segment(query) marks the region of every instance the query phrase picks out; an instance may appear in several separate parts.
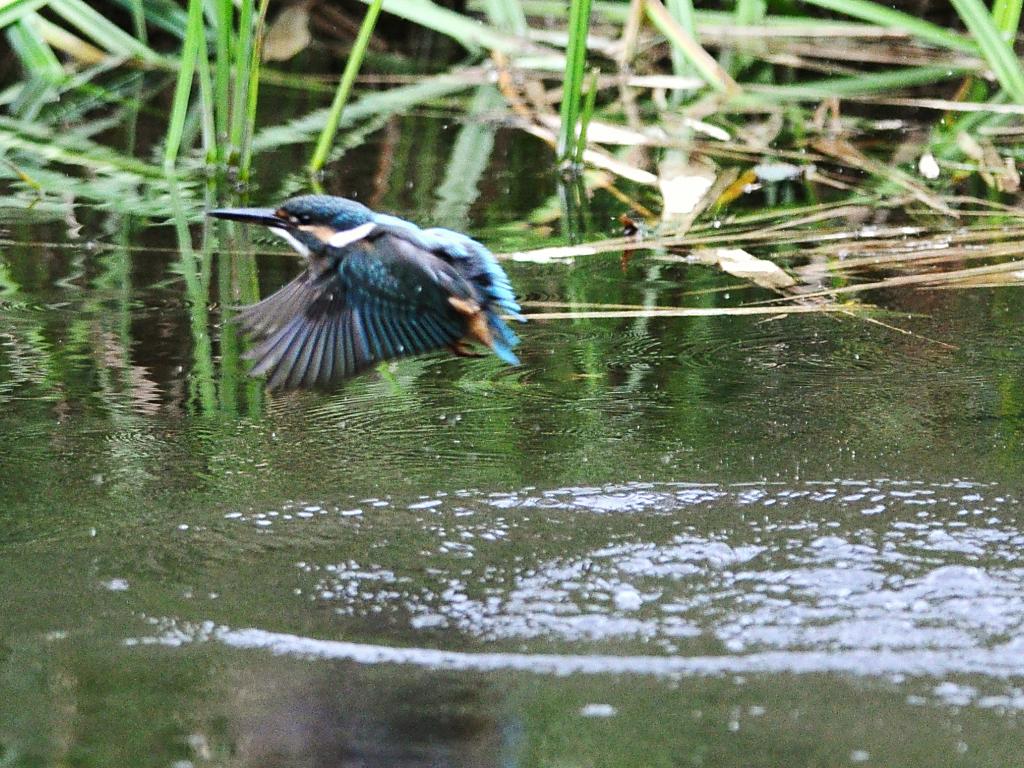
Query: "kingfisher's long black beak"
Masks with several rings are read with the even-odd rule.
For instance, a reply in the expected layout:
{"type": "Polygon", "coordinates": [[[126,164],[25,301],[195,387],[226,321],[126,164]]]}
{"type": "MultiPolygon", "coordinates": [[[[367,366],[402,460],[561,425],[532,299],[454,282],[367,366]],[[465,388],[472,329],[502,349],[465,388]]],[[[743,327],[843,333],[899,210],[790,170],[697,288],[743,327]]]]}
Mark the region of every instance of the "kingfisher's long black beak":
{"type": "Polygon", "coordinates": [[[208,211],[207,215],[212,217],[252,224],[257,224],[270,227],[287,228],[288,223],[276,215],[275,209],[267,208],[225,208],[208,211]]]}

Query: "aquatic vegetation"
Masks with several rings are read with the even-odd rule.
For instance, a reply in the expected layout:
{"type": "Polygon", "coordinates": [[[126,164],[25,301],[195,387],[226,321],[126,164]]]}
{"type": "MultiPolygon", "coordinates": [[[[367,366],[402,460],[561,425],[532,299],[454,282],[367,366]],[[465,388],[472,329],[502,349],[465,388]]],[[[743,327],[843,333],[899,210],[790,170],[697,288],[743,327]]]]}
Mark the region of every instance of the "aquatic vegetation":
{"type": "Polygon", "coordinates": [[[586,69],[587,44],[590,16],[590,0],[571,3],[567,46],[563,97],[561,103],[560,129],[556,149],[559,161],[563,163],[575,161],[581,154],[585,146],[585,127],[581,123],[581,107],[583,81],[586,69]]]}
{"type": "MultiPolygon", "coordinates": [[[[732,13],[698,10],[688,0],[616,2],[573,1],[565,34],[551,31],[563,7],[543,0],[491,0],[480,5],[488,22],[440,7],[429,0],[406,2],[371,0],[329,112],[313,118],[320,132],[309,166],[318,171],[329,158],[334,133],[381,9],[454,40],[478,57],[488,50],[518,78],[543,87],[554,71],[564,69],[556,150],[560,163],[583,157],[580,124],[585,75],[594,66],[619,78],[600,78],[599,111],[607,118],[637,127],[636,103],[647,103],[657,111],[660,91],[670,88],[673,111],[724,116],[836,96],[859,99],[879,92],[993,72],[996,84],[1018,103],[1024,100],[1024,71],[1005,38],[1017,28],[1020,0],[999,2],[991,13],[980,0],[958,0],[953,5],[969,34],[869,0],[809,0],[807,4],[859,22],[769,12],[767,3],[740,0],[732,13]],[[856,42],[856,47],[833,53],[807,44],[820,39],[856,42]],[[610,101],[606,91],[625,76],[622,86],[635,91],[610,101]],[[660,74],[666,49],[674,81],[660,74]],[[830,74],[816,81],[806,76],[821,70],[830,74]],[[718,47],[718,60],[708,53],[708,46],[718,47]],[[890,46],[895,39],[901,48],[895,57],[890,46]],[[646,82],[632,74],[644,70],[646,82]]],[[[178,71],[177,84],[163,152],[163,165],[168,171],[177,164],[179,152],[201,141],[205,165],[233,167],[244,181],[250,174],[260,85],[276,81],[297,89],[311,86],[312,73],[285,75],[260,62],[266,35],[274,34],[276,59],[297,54],[310,39],[309,27],[317,12],[281,13],[268,32],[268,3],[245,0],[238,5],[220,0],[204,15],[201,0],[190,0],[185,9],[172,2],[148,3],[122,0],[131,13],[132,29],[123,29],[97,9],[75,0],[10,0],[0,7],[0,21],[24,70],[36,79],[60,84],[86,64],[178,71]]],[[[508,107],[534,124],[547,122],[537,101],[509,101],[508,107]]],[[[24,83],[5,94],[9,104],[24,83]]],[[[594,151],[601,143],[592,138],[588,147],[594,151]]],[[[650,125],[666,127],[662,118],[650,125]]],[[[192,164],[185,173],[202,169],[192,164]]]]}
{"type": "Polygon", "coordinates": [[[315,173],[321,169],[330,151],[342,114],[344,107],[348,100],[351,89],[364,57],[382,5],[382,0],[374,0],[369,7],[353,46],[340,80],[336,94],[331,106],[327,122],[322,131],[309,165],[310,171],[315,173]]]}
{"type": "MultiPolygon", "coordinates": [[[[17,216],[55,222],[73,219],[77,206],[158,222],[171,214],[192,319],[196,396],[208,408],[218,408],[220,365],[226,385],[239,379],[242,349],[232,326],[219,331],[229,353],[218,358],[209,341],[210,307],[257,301],[267,266],[253,259],[252,245],[232,229],[204,229],[198,248],[190,224],[227,196],[277,200],[313,189],[352,194],[339,186],[345,158],[377,142],[388,142],[387,161],[371,173],[378,208],[427,210],[431,222],[465,230],[506,205],[487,177],[511,135],[521,147],[505,194],[513,194],[517,179],[548,175],[520,217],[479,233],[512,264],[569,267],[565,292],[526,305],[537,317],[592,319],[795,311],[856,314],[864,322],[890,322],[883,311],[850,301],[887,288],[978,286],[1017,280],[1023,270],[1011,245],[1019,205],[1023,77],[1008,40],[1019,22],[1020,3],[1000,0],[990,12],[979,0],[964,0],[927,19],[870,1],[809,0],[798,9],[745,0],[726,11],[704,11],[687,0],[574,3],[567,21],[561,4],[545,0],[481,1],[460,14],[427,0],[368,2],[366,13],[339,20],[322,6],[274,9],[266,2],[120,2],[127,14],[73,0],[10,0],[0,6],[0,21],[23,76],[0,89],[0,181],[17,216]],[[733,277],[730,301],[709,302],[698,290],[676,305],[638,303],[585,284],[601,254],[663,274],[689,266],[733,277]],[[424,61],[376,33],[378,12],[449,40],[459,49],[424,61]],[[446,161],[427,165],[420,158],[440,150],[448,124],[458,127],[446,161]],[[443,114],[446,126],[421,133],[414,121],[443,114]],[[333,46],[355,44],[340,57],[333,46]]],[[[96,251],[133,254],[133,243],[100,241],[96,251]]]]}

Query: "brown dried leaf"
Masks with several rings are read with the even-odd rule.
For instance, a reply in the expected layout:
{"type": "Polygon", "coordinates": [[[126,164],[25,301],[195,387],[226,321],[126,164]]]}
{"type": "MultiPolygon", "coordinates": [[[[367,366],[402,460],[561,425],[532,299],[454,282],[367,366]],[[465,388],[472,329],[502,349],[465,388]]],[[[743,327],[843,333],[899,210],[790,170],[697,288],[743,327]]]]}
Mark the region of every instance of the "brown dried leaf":
{"type": "Polygon", "coordinates": [[[742,249],[717,248],[692,252],[692,259],[699,263],[717,266],[725,272],[734,276],[749,280],[761,287],[779,291],[790,288],[796,284],[795,279],[773,262],[758,258],[742,249]]]}
{"type": "Polygon", "coordinates": [[[276,18],[270,26],[264,39],[263,56],[264,61],[284,61],[293,57],[305,49],[312,40],[309,28],[310,16],[308,3],[300,3],[285,8],[276,18]]]}

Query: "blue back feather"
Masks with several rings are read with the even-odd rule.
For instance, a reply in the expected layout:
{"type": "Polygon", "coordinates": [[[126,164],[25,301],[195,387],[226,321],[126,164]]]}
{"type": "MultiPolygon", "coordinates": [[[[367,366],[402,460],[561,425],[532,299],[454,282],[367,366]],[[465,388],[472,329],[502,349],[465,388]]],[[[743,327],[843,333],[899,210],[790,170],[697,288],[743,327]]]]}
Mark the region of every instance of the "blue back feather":
{"type": "Polygon", "coordinates": [[[508,276],[491,252],[480,243],[464,234],[444,228],[430,228],[425,230],[406,220],[386,214],[374,214],[373,220],[382,226],[400,230],[405,238],[417,246],[443,256],[448,261],[483,294],[483,303],[488,323],[494,335],[494,351],[505,363],[518,366],[519,361],[511,349],[519,343],[519,338],[505,322],[495,308],[510,315],[521,322],[525,322],[508,276]]]}

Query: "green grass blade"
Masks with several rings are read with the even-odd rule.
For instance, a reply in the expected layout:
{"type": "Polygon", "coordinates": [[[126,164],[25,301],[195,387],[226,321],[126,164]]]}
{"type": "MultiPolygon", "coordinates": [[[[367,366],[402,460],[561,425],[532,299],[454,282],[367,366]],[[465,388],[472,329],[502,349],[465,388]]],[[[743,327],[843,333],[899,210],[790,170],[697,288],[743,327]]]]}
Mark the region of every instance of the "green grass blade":
{"type": "Polygon", "coordinates": [[[50,46],[41,36],[33,23],[34,13],[22,18],[6,30],[7,37],[26,75],[34,78],[38,77],[49,82],[58,82],[64,78],[64,72],[60,62],[50,46]]]}
{"type": "Polygon", "coordinates": [[[925,85],[960,76],[973,70],[966,67],[934,66],[932,67],[920,67],[845,77],[838,77],[792,85],[751,85],[747,88],[754,96],[769,96],[776,99],[819,99],[831,96],[850,96],[865,95],[897,89],[925,85]]]}
{"type": "Polygon", "coordinates": [[[246,90],[246,115],[241,144],[239,151],[239,176],[242,181],[248,181],[250,173],[252,159],[258,97],[264,32],[266,27],[266,19],[269,6],[269,0],[261,0],[261,4],[258,14],[254,41],[250,51],[249,74],[246,90]]]}
{"type": "Polygon", "coordinates": [[[600,71],[595,68],[591,70],[586,97],[581,111],[579,133],[574,152],[574,161],[576,165],[582,165],[584,153],[587,147],[587,132],[595,111],[597,90],[597,79],[600,71]]]}
{"type": "MultiPolygon", "coordinates": [[[[766,0],[736,0],[735,9],[735,23],[737,27],[749,27],[763,24],[767,13],[766,0]]],[[[739,51],[725,50],[720,56],[723,65],[732,75],[736,76],[754,63],[755,57],[741,50],[739,51]]]]}
{"type": "MultiPolygon", "coordinates": [[[[666,7],[670,14],[677,22],[693,39],[697,39],[697,31],[695,15],[692,0],[667,0],[666,7]]],[[[690,73],[691,69],[682,50],[676,46],[672,46],[670,54],[673,66],[673,73],[677,75],[685,75],[690,73]]]]}
{"type": "Polygon", "coordinates": [[[697,30],[696,11],[691,0],[668,0],[665,4],[669,12],[672,16],[687,33],[696,38],[697,34],[697,30]]]}
{"type": "MultiPolygon", "coordinates": [[[[437,5],[429,0],[386,0],[382,9],[387,12],[452,38],[471,51],[476,51],[482,48],[511,54],[523,50],[525,44],[523,40],[517,37],[504,34],[500,31],[473,18],[468,17],[437,5]]],[[[360,0],[367,4],[375,0],[360,0]]]]}
{"type": "Polygon", "coordinates": [[[483,0],[483,5],[488,19],[493,26],[499,29],[506,29],[519,36],[523,37],[529,32],[525,13],[519,0],[483,0]]]}
{"type": "Polygon", "coordinates": [[[202,0],[189,0],[189,19],[180,59],[180,65],[167,136],[165,142],[164,167],[167,172],[173,171],[181,144],[199,49],[200,38],[204,35],[202,0]]]}
{"type": "Polygon", "coordinates": [[[744,26],[753,25],[762,23],[767,13],[767,5],[766,0],[736,0],[735,15],[737,25],[744,26]]]}
{"type": "Polygon", "coordinates": [[[1000,32],[987,8],[981,0],[950,0],[971,34],[976,39],[984,57],[991,68],[1000,84],[1018,104],[1024,104],[1024,71],[1013,49],[1000,32]]]}
{"type": "Polygon", "coordinates": [[[354,81],[361,65],[383,4],[383,0],[373,0],[368,9],[348,59],[328,115],[328,120],[321,133],[313,155],[308,167],[312,173],[318,172],[323,166],[329,153],[354,81]]]}
{"type": "Polygon", "coordinates": [[[120,6],[133,13],[136,5],[141,6],[146,21],[149,25],[161,29],[174,35],[180,39],[184,38],[188,16],[187,12],[170,0],[113,0],[120,6]]]}
{"type": "Polygon", "coordinates": [[[737,93],[741,90],[739,86],[707,51],[674,20],[660,0],[647,0],[645,7],[647,15],[656,28],[669,39],[670,43],[679,49],[702,78],[715,90],[726,93],[737,93]]]}
{"type": "Polygon", "coordinates": [[[1013,41],[1019,27],[1023,2],[1019,0],[995,0],[992,12],[993,19],[997,27],[1003,34],[1005,39],[1009,42],[1013,41]]]}
{"type": "Polygon", "coordinates": [[[917,17],[867,0],[801,0],[805,3],[887,28],[903,31],[921,40],[943,48],[974,54],[978,54],[978,46],[969,38],[917,17]]]}
{"type": "Polygon", "coordinates": [[[249,82],[249,75],[251,66],[255,32],[253,22],[254,0],[242,0],[240,6],[238,35],[234,42],[234,75],[236,85],[231,112],[231,123],[230,144],[228,161],[233,162],[244,140],[246,92],[239,84],[249,82]]]}
{"type": "Polygon", "coordinates": [[[98,45],[114,55],[130,56],[151,65],[164,65],[164,59],[147,46],[122,30],[81,0],[52,0],[49,6],[53,11],[75,27],[98,45]]]}
{"type": "Polygon", "coordinates": [[[129,0],[130,11],[132,16],[133,25],[135,38],[143,44],[148,44],[148,35],[146,25],[146,21],[145,10],[143,0],[129,0]]]}
{"type": "Polygon", "coordinates": [[[203,142],[206,153],[206,163],[215,163],[220,154],[218,150],[218,135],[215,123],[215,117],[216,107],[210,67],[210,59],[205,31],[197,37],[197,54],[196,58],[198,79],[200,88],[200,101],[199,105],[203,142]]]}
{"type": "Polygon", "coordinates": [[[3,29],[47,4],[50,0],[0,0],[0,29],[3,29]]]}
{"type": "Polygon", "coordinates": [[[560,128],[556,148],[556,154],[560,163],[570,162],[573,158],[576,141],[576,132],[579,119],[580,103],[586,60],[590,13],[590,0],[573,0],[570,8],[565,73],[563,84],[563,96],[560,108],[560,128]]]}
{"type": "Polygon", "coordinates": [[[222,143],[226,143],[229,131],[229,124],[231,101],[231,46],[233,15],[233,5],[231,0],[216,0],[215,10],[216,16],[216,37],[215,46],[216,65],[214,73],[215,121],[218,140],[222,143]]]}

